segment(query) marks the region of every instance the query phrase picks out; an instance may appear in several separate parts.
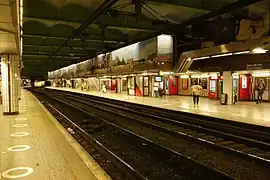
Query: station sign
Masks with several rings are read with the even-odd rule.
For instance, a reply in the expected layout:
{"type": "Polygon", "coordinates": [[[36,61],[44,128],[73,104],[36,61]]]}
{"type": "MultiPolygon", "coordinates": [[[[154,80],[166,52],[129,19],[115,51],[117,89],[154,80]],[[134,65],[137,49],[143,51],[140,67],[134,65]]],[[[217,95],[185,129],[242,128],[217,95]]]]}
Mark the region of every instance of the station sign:
{"type": "Polygon", "coordinates": [[[258,63],[254,64],[247,64],[246,69],[249,70],[257,70],[264,69],[264,64],[262,63],[258,63]]]}

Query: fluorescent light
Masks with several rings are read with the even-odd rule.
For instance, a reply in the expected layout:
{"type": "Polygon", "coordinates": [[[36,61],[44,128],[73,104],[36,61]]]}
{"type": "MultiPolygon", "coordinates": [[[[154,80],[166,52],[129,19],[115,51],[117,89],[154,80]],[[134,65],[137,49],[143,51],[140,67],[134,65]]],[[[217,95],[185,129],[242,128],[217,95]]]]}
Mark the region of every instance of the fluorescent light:
{"type": "Polygon", "coordinates": [[[200,78],[202,76],[198,75],[192,75],[191,78],[200,78]]]}
{"type": "Polygon", "coordinates": [[[266,53],[266,51],[269,51],[264,49],[263,49],[259,47],[254,49],[251,51],[255,54],[266,53]]]}
{"type": "Polygon", "coordinates": [[[146,72],[141,74],[144,76],[148,75],[147,74],[146,72]]]}
{"type": "Polygon", "coordinates": [[[239,52],[234,52],[235,55],[246,54],[250,53],[250,51],[243,51],[239,52]]]}
{"type": "Polygon", "coordinates": [[[200,74],[202,75],[191,75],[191,78],[207,78],[211,75],[204,74],[200,74]]]}
{"type": "Polygon", "coordinates": [[[189,77],[189,75],[181,75],[180,78],[184,79],[188,79],[189,77]]]}
{"type": "Polygon", "coordinates": [[[222,54],[210,56],[213,58],[218,57],[229,56],[234,54],[230,53],[225,53],[227,54],[222,54]]]}
{"type": "Polygon", "coordinates": [[[104,54],[100,54],[96,57],[100,57],[104,56],[104,54]]]}
{"type": "Polygon", "coordinates": [[[202,73],[201,78],[206,78],[210,77],[210,75],[204,74],[203,75],[202,73]]]}
{"type": "Polygon", "coordinates": [[[261,77],[270,76],[270,73],[264,72],[266,73],[256,73],[252,74],[252,76],[257,77],[261,77]]]}
{"type": "Polygon", "coordinates": [[[168,75],[166,74],[171,74],[171,72],[164,72],[161,74],[168,75]]]}
{"type": "Polygon", "coordinates": [[[198,60],[210,58],[210,56],[207,56],[203,57],[193,58],[193,60],[198,60]]]}

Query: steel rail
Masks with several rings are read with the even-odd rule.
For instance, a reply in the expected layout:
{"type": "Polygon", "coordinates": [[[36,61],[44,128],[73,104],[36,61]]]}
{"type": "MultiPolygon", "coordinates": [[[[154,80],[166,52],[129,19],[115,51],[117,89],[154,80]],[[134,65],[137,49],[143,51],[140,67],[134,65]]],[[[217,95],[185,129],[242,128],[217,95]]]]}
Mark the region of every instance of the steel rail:
{"type": "MultiPolygon", "coordinates": [[[[137,171],[130,165],[123,160],[107,148],[100,142],[84,130],[76,124],[73,121],[63,114],[56,108],[53,105],[49,104],[48,104],[50,107],[63,117],[70,126],[78,130],[77,132],[89,143],[95,147],[99,152],[109,160],[112,162],[127,175],[130,179],[135,180],[147,180],[147,178],[137,171]]],[[[75,107],[71,105],[71,104],[57,98],[50,96],[48,96],[48,97],[53,99],[66,105],[70,107],[78,109],[78,108],[75,107]]],[[[33,91],[40,94],[47,95],[38,91],[31,90],[33,91]]],[[[91,114],[87,113],[87,114],[92,116],[91,114]]],[[[82,112],[85,113],[87,112],[82,112]]]]}
{"type": "Polygon", "coordinates": [[[199,126],[195,126],[191,124],[184,123],[175,121],[170,119],[162,118],[158,116],[147,114],[137,111],[130,109],[124,108],[121,106],[116,106],[111,104],[103,103],[105,102],[91,101],[95,103],[90,104],[89,99],[86,100],[79,97],[75,97],[77,98],[72,100],[89,105],[94,108],[109,112],[109,113],[124,117],[124,118],[129,119],[133,121],[137,121],[144,125],[162,130],[164,132],[183,137],[184,138],[191,140],[196,141],[200,143],[209,145],[218,149],[233,153],[237,155],[241,155],[242,157],[250,159],[260,163],[264,165],[266,165],[270,166],[270,159],[266,159],[262,157],[254,155],[255,154],[246,153],[239,150],[224,146],[216,144],[215,142],[209,141],[203,138],[200,138],[194,137],[183,132],[175,131],[171,129],[164,127],[136,118],[132,117],[133,113],[139,114],[143,117],[147,116],[164,123],[165,122],[174,124],[178,126],[182,126],[192,128],[198,130],[196,131],[201,131],[210,133],[213,135],[215,134],[219,136],[224,137],[233,141],[237,141],[242,142],[242,141],[249,144],[257,145],[261,147],[265,146],[265,148],[270,149],[270,144],[262,142],[259,142],[238,136],[233,135],[205,128],[199,126]],[[107,107],[113,107],[116,109],[110,109],[107,107]],[[131,114],[126,114],[127,111],[131,112],[131,114]],[[121,108],[125,113],[119,111],[121,108]],[[96,105],[103,105],[103,107],[99,106],[96,105]],[[84,102],[81,101],[86,101],[84,102]]]}
{"type": "Polygon", "coordinates": [[[49,97],[50,97],[65,104],[89,115],[99,119],[111,125],[116,128],[126,132],[127,133],[137,137],[146,141],[150,144],[151,144],[166,151],[171,153],[184,159],[188,162],[195,164],[204,169],[210,172],[214,175],[222,177],[225,179],[235,179],[229,175],[214,168],[208,166],[202,163],[190,158],[191,157],[186,157],[186,156],[169,148],[156,143],[144,137],[126,129],[103,118],[96,115],[93,115],[91,112],[83,110],[79,107],[72,105],[72,102],[74,102],[74,100],[69,100],[66,98],[61,98],[61,95],[57,94],[53,95],[55,96],[50,96],[53,94],[50,94],[49,97]]]}

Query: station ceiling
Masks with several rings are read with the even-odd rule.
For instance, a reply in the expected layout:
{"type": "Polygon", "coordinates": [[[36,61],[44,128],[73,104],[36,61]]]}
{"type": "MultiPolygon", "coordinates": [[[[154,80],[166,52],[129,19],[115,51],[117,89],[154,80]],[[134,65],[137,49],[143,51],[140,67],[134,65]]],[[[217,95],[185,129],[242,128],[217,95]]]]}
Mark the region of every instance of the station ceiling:
{"type": "Polygon", "coordinates": [[[24,0],[23,27],[23,54],[22,58],[24,66],[22,74],[25,76],[37,76],[46,74],[49,71],[82,61],[95,56],[101,53],[107,52],[124,46],[156,35],[161,32],[171,31],[188,20],[205,15],[205,19],[216,15],[207,16],[210,12],[215,12],[222,7],[238,2],[241,8],[241,2],[248,5],[255,2],[259,2],[260,0],[198,0],[115,0],[108,0],[104,1],[100,0],[24,0]]]}

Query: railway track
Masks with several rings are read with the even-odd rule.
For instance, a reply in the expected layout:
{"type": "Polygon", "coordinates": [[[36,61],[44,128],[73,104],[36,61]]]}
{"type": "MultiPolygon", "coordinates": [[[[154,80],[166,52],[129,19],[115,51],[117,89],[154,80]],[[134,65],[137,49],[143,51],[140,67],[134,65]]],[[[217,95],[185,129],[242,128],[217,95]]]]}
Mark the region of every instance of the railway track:
{"type": "MultiPolygon", "coordinates": [[[[218,122],[212,122],[207,119],[202,119],[200,120],[185,116],[183,117],[179,116],[167,111],[160,113],[160,109],[156,108],[150,108],[146,106],[136,105],[129,103],[101,98],[85,95],[78,95],[71,93],[62,92],[62,96],[73,101],[79,101],[80,103],[101,111],[100,113],[105,112],[116,115],[117,117],[121,116],[123,118],[119,121],[116,121],[117,118],[111,118],[112,121],[133,131],[137,130],[132,128],[133,122],[158,131],[157,134],[161,136],[167,136],[158,132],[162,132],[187,140],[191,140],[197,143],[211,147],[219,151],[236,156],[235,159],[242,159],[248,163],[244,165],[247,167],[251,165],[250,170],[254,172],[254,169],[269,167],[269,145],[267,141],[269,140],[267,132],[257,130],[258,127],[250,129],[245,127],[245,128],[236,127],[231,124],[220,123],[220,119],[218,122]],[[252,167],[255,162],[263,166],[256,166],[252,167]],[[266,140],[266,142],[260,141],[260,139],[266,140]]],[[[235,177],[241,179],[262,179],[262,177],[256,178],[258,175],[253,176],[243,171],[239,174],[235,175],[239,170],[232,172],[228,169],[223,172],[230,174],[235,177]]],[[[211,165],[211,162],[204,161],[205,164],[211,165]]],[[[231,166],[236,169],[240,167],[237,166],[231,166]]],[[[259,176],[263,176],[264,172],[261,172],[259,176]]],[[[165,143],[162,145],[171,146],[165,143]]],[[[196,159],[201,159],[194,156],[192,156],[196,159]]],[[[222,170],[223,170],[223,167],[218,167],[222,170]]],[[[214,164],[212,167],[217,168],[214,164]]],[[[147,134],[140,134],[145,136],[147,134]]],[[[159,141],[160,137],[156,139],[159,141]]],[[[169,137],[165,140],[168,141],[169,137]]]]}
{"type": "MultiPolygon", "coordinates": [[[[46,105],[59,118],[64,126],[72,129],[72,134],[83,143],[86,141],[96,147],[107,158],[115,164],[126,174],[129,179],[232,179],[234,178],[222,172],[191,159],[165,146],[158,144],[150,139],[136,133],[107,120],[108,118],[103,117],[93,113],[89,106],[77,100],[75,101],[57,94],[46,94],[46,92],[42,92],[42,94],[53,99],[53,103],[58,104],[58,108],[47,102],[46,105]],[[74,120],[69,118],[60,111],[64,109],[67,114],[71,113],[74,120]]],[[[40,92],[35,92],[36,94],[40,94],[40,92]]]]}
{"type": "MultiPolygon", "coordinates": [[[[87,100],[86,104],[95,103],[96,107],[102,110],[105,110],[111,113],[116,113],[116,112],[126,118],[135,119],[146,125],[151,126],[163,131],[175,134],[175,135],[200,142],[206,143],[213,147],[245,157],[263,164],[270,166],[270,133],[256,130],[232,126],[217,122],[207,122],[202,119],[200,123],[196,120],[190,121],[191,117],[184,117],[180,118],[172,114],[168,114],[164,113],[161,117],[159,109],[156,110],[148,107],[135,107],[131,105],[127,105],[122,102],[109,102],[104,102],[104,99],[100,100],[96,99],[91,99],[92,97],[87,100]],[[142,115],[145,120],[141,120],[142,115]]],[[[79,100],[86,101],[85,97],[76,96],[68,94],[67,98],[79,100]]]]}

